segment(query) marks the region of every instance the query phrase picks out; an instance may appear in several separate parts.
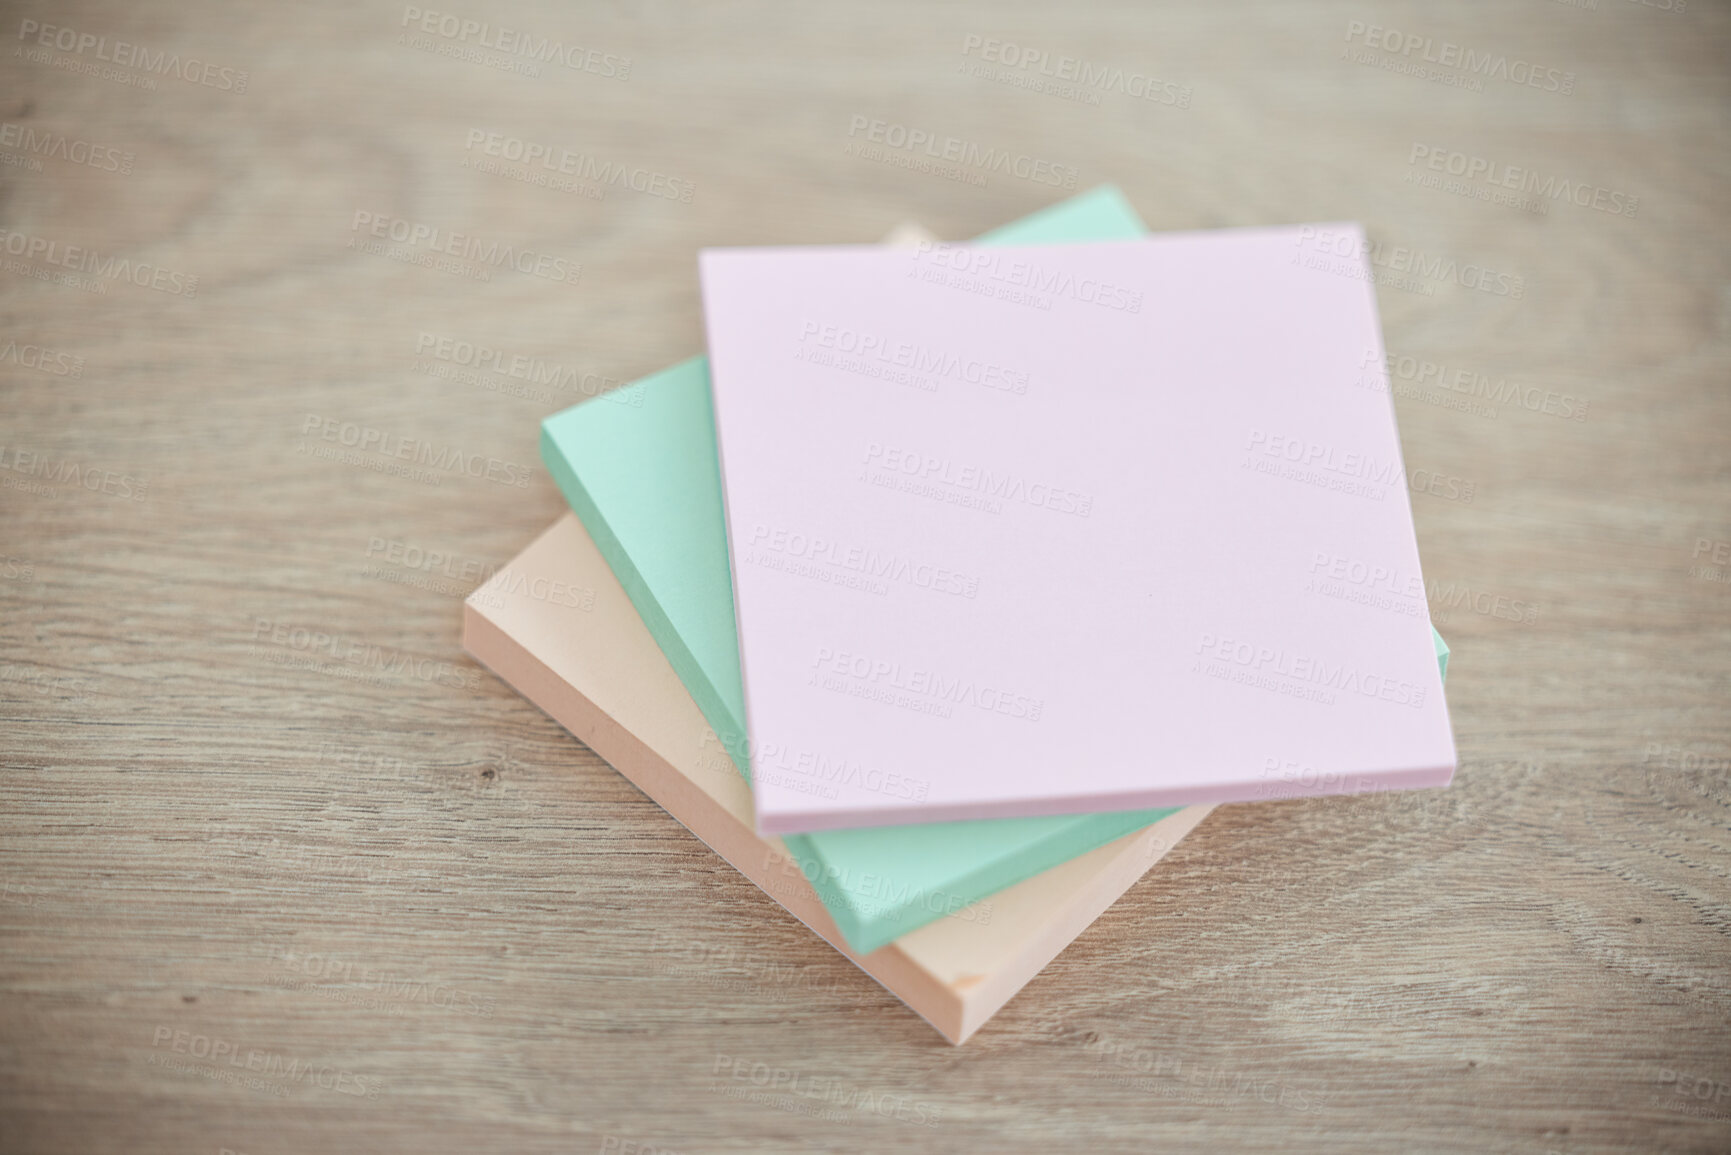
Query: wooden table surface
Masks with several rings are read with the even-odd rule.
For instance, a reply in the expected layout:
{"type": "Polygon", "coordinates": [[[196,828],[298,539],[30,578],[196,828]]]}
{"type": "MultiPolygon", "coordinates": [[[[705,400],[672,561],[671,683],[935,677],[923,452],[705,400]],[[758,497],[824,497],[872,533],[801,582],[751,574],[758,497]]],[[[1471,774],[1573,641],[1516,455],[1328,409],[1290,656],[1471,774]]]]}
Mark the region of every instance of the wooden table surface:
{"type": "Polygon", "coordinates": [[[0,6],[0,1149],[9,1152],[616,1151],[1731,1150],[1731,83],[1731,8],[1701,0],[1523,0],[1502,4],[864,5],[609,3],[488,5],[25,2],[0,6]],[[460,598],[562,511],[535,447],[540,417],[700,349],[695,250],[718,243],[873,242],[903,220],[961,239],[1081,190],[1115,181],[1155,230],[1360,219],[1369,231],[1432,613],[1455,650],[1448,687],[1462,764],[1447,792],[1221,807],[963,1048],[954,1049],[460,649],[460,598]],[[327,422],[373,431],[347,454],[320,438],[327,422]],[[444,463],[418,468],[393,456],[406,444],[435,446],[444,463]],[[920,132],[958,159],[932,166],[905,139],[920,132]]]}

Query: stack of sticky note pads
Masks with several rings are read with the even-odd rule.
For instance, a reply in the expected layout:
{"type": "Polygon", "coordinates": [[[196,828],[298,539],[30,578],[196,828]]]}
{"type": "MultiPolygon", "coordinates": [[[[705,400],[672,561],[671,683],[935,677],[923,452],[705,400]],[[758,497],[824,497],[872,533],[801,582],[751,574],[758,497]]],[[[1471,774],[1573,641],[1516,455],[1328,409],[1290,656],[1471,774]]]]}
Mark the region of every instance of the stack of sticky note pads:
{"type": "Polygon", "coordinates": [[[706,250],[700,264],[709,353],[545,420],[541,453],[572,510],[468,599],[464,639],[471,652],[611,763],[721,855],[956,1043],[966,1039],[1218,803],[1447,785],[1456,760],[1441,683],[1448,652],[1430,626],[1373,293],[1355,225],[1252,229],[1151,237],[1117,191],[1106,187],[966,244],[706,250]]]}

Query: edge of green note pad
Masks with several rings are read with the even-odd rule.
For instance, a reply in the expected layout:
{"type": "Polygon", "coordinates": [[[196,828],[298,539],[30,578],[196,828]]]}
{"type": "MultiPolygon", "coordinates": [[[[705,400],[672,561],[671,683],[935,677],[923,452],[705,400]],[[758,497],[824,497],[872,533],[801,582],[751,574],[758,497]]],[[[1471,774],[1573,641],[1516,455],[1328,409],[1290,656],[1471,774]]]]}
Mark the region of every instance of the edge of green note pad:
{"type": "MultiPolygon", "coordinates": [[[[542,424],[541,453],[550,474],[598,546],[676,672],[739,769],[749,778],[736,624],[706,357],[697,356],[632,384],[629,406],[598,398],[548,417],[542,424]]],[[[1172,808],[1082,815],[944,823],[834,831],[788,837],[784,841],[853,950],[865,954],[938,917],[961,910],[1013,884],[1165,817],[1172,808]]],[[[982,236],[979,243],[1028,244],[1130,239],[1146,234],[1145,226],[1115,187],[1103,186],[982,236]]],[[[990,905],[984,904],[965,917],[989,921],[990,905]]],[[[1446,671],[1447,648],[1437,636],[1439,662],[1446,671]]]]}

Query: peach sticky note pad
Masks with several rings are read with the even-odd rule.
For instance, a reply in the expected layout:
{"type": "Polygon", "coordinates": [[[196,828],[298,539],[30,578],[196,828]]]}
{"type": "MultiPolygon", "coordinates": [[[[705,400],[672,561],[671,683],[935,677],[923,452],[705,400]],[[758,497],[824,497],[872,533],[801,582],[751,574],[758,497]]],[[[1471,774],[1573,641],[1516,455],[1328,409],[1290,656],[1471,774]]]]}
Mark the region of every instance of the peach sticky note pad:
{"type": "Polygon", "coordinates": [[[1209,807],[1190,807],[952,913],[864,955],[851,951],[804,874],[807,866],[778,839],[759,837],[752,829],[752,794],[580,521],[569,512],[466,600],[463,641],[470,652],[589,746],[735,867],[956,1044],[972,1034],[1206,815],[1209,807]]]}

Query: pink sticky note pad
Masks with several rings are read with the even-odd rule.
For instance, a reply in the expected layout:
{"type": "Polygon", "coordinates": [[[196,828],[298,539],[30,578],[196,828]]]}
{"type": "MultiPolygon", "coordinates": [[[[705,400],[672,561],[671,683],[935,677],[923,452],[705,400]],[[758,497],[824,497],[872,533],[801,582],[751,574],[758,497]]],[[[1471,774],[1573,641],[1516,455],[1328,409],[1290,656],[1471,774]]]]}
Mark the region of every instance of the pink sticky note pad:
{"type": "Polygon", "coordinates": [[[1182,234],[1071,246],[706,250],[701,268],[759,826],[764,833],[1138,808],[1266,797],[1270,780],[1314,781],[1320,794],[1446,785],[1457,760],[1437,666],[1371,281],[1332,253],[1365,251],[1355,224],[1182,234]]]}

